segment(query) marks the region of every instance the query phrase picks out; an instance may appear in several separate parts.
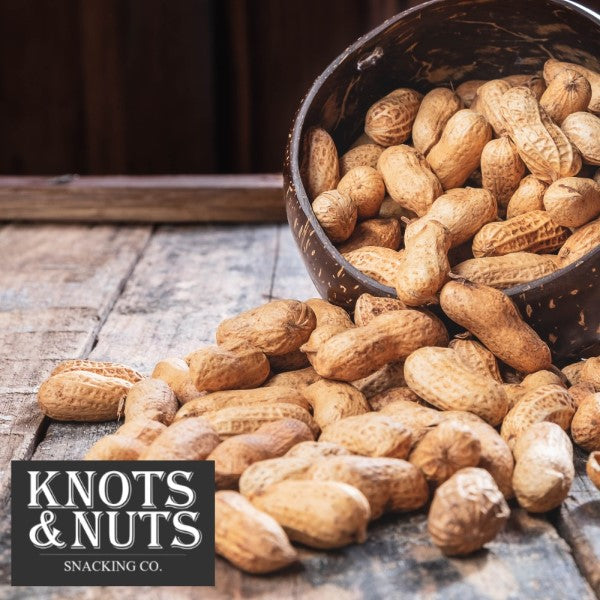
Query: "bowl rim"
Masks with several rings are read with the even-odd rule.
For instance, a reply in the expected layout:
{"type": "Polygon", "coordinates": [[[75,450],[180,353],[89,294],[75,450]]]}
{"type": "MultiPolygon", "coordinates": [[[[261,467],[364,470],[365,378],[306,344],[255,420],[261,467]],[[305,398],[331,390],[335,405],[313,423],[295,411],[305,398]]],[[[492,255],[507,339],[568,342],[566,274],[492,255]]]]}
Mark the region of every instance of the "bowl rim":
{"type": "MultiPolygon", "coordinates": [[[[325,82],[347,58],[381,33],[406,17],[430,7],[446,3],[449,0],[429,0],[423,3],[400,12],[361,36],[332,61],[327,66],[314,81],[302,100],[294,119],[289,141],[289,168],[292,185],[300,207],[309,221],[317,237],[331,256],[366,289],[380,295],[397,296],[394,288],[387,286],[368,276],[348,262],[327,236],[314,213],[300,173],[300,158],[302,135],[306,117],[315,97],[325,82]]],[[[521,284],[503,289],[504,293],[510,297],[535,290],[552,283],[573,271],[578,270],[591,259],[600,255],[600,245],[575,261],[543,277],[521,284]]],[[[569,9],[593,21],[600,27],[600,13],[573,0],[542,0],[552,4],[569,9]]]]}

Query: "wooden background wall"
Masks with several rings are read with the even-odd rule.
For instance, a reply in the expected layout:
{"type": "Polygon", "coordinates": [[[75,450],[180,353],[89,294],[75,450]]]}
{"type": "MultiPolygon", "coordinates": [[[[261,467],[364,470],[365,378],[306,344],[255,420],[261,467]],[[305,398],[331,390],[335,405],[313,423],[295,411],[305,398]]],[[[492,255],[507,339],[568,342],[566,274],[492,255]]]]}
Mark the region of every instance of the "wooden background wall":
{"type": "Polygon", "coordinates": [[[316,75],[355,38],[411,3],[405,0],[0,0],[0,174],[117,174],[241,172],[279,172],[289,125],[300,99],[316,75]]]}
{"type": "MultiPolygon", "coordinates": [[[[317,74],[352,41],[382,21],[409,6],[420,3],[416,0],[0,0],[0,174],[129,174],[271,172],[279,171],[289,126],[299,101],[317,74]]],[[[600,0],[583,0],[588,4],[600,8],[600,0]]]]}

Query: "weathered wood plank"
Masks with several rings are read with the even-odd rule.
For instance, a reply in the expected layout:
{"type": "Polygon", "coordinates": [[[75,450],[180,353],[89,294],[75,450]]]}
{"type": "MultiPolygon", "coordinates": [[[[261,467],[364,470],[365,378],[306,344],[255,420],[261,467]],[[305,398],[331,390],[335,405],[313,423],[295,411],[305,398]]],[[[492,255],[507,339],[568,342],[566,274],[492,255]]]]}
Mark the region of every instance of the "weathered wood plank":
{"type": "Polygon", "coordinates": [[[68,356],[77,357],[88,355],[98,332],[151,235],[151,227],[71,226],[37,225],[9,225],[0,230],[0,254],[3,260],[0,277],[0,458],[0,580],[5,580],[6,557],[9,552],[7,530],[9,523],[10,460],[30,458],[45,420],[37,407],[35,393],[40,383],[58,361],[68,356]]]}
{"type": "Polygon", "coordinates": [[[124,176],[90,177],[67,176],[50,179],[39,177],[0,177],[0,219],[12,220],[163,223],[170,222],[284,222],[285,218],[281,174],[267,175],[124,176]]]}
{"type": "Polygon", "coordinates": [[[585,473],[585,467],[588,454],[580,449],[576,449],[575,456],[576,476],[568,498],[561,507],[555,522],[559,532],[571,546],[573,554],[579,568],[587,579],[596,594],[600,597],[600,492],[592,483],[585,473]]]}

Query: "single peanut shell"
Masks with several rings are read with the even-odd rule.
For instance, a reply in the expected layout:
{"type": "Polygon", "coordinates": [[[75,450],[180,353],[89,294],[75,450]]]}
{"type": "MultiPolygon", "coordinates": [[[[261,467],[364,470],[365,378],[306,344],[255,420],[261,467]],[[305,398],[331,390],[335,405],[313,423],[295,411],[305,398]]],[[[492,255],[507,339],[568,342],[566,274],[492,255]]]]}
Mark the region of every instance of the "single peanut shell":
{"type": "MultiPolygon", "coordinates": [[[[239,480],[239,487],[240,493],[249,498],[262,494],[272,485],[281,481],[290,480],[305,479],[308,471],[314,464],[314,457],[294,456],[287,456],[258,461],[249,466],[242,474],[239,480]]],[[[319,444],[316,442],[302,442],[296,446],[292,450],[305,444],[319,444]]]]}
{"type": "Polygon", "coordinates": [[[566,376],[570,384],[574,385],[580,382],[580,373],[586,361],[581,360],[574,363],[570,364],[566,366],[562,369],[562,373],[566,376]]]}
{"type": "Polygon", "coordinates": [[[320,379],[320,377],[313,368],[310,366],[303,369],[285,372],[277,374],[268,379],[262,387],[281,387],[294,388],[301,391],[308,386],[320,379]]]}
{"type": "Polygon", "coordinates": [[[147,378],[138,382],[128,391],[124,408],[124,416],[126,422],[138,419],[156,420],[167,425],[171,424],[177,412],[179,405],[174,393],[166,382],[159,379],[151,379],[147,378]]]}
{"type": "Polygon", "coordinates": [[[544,207],[554,222],[561,226],[574,228],[581,226],[600,215],[600,186],[592,179],[577,177],[568,177],[557,180],[549,186],[544,195],[544,207]]]}
{"type": "Polygon", "coordinates": [[[381,314],[387,313],[399,310],[403,310],[407,308],[405,304],[400,299],[375,296],[364,292],[358,299],[355,304],[354,313],[354,321],[357,326],[362,326],[366,325],[375,317],[381,314]]]}
{"type": "Polygon", "coordinates": [[[447,348],[423,347],[415,351],[405,360],[404,373],[408,386],[420,397],[441,410],[459,410],[472,412],[492,425],[498,425],[506,414],[508,407],[506,395],[501,385],[491,377],[483,378],[464,363],[454,349],[447,348]]]}
{"type": "Polygon", "coordinates": [[[272,572],[288,566],[298,560],[297,552],[291,545],[286,534],[279,524],[270,516],[254,507],[245,497],[235,491],[220,491],[215,494],[215,552],[228,560],[236,567],[249,573],[260,574],[272,572]]]}
{"type": "Polygon", "coordinates": [[[544,210],[543,197],[548,185],[548,184],[539,180],[532,175],[528,175],[520,181],[517,189],[510,198],[506,210],[506,218],[508,219],[531,211],[544,210]]]}
{"type": "Polygon", "coordinates": [[[316,326],[316,319],[314,313],[305,303],[295,300],[275,300],[261,306],[244,312],[234,317],[222,321],[217,329],[216,338],[219,345],[226,345],[231,348],[237,346],[249,346],[262,351],[268,356],[286,354],[299,348],[309,337],[311,332],[316,326]]]}
{"type": "Polygon", "coordinates": [[[462,280],[455,280],[446,284],[440,293],[440,305],[446,315],[473,334],[498,358],[519,371],[529,373],[548,368],[551,364],[551,355],[549,347],[544,343],[533,329],[523,321],[518,310],[514,304],[503,292],[487,286],[462,280]]]}
{"type": "Polygon", "coordinates": [[[389,218],[391,219],[370,219],[358,224],[349,238],[342,244],[337,247],[341,254],[345,254],[357,249],[367,246],[376,246],[396,250],[400,247],[402,239],[402,233],[400,224],[397,219],[389,218]]]}
{"type": "Polygon", "coordinates": [[[317,127],[311,127],[304,136],[303,145],[303,156],[300,169],[303,182],[309,197],[311,201],[325,191],[335,189],[339,179],[339,163],[337,150],[334,142],[330,135],[324,129],[317,127]]]}
{"type": "Polygon", "coordinates": [[[402,262],[403,251],[398,252],[389,248],[384,248],[376,246],[365,246],[343,254],[343,257],[354,267],[366,275],[383,284],[392,287],[397,270],[402,262]]]}
{"type": "Polygon", "coordinates": [[[438,178],[444,190],[461,187],[472,173],[479,165],[483,149],[492,136],[492,130],[485,117],[469,108],[456,112],[447,122],[440,139],[431,149],[427,156],[427,161],[438,178]]]}
{"type": "Polygon", "coordinates": [[[322,379],[307,387],[303,392],[313,409],[313,417],[322,430],[330,424],[346,417],[363,414],[370,411],[370,407],[364,395],[350,384],[322,379]]]}
{"type": "Polygon", "coordinates": [[[480,460],[481,448],[480,442],[466,424],[455,421],[444,421],[423,437],[410,454],[409,461],[423,472],[427,480],[437,485],[441,484],[459,470],[463,468],[477,466],[480,460]]]}
{"type": "Polygon", "coordinates": [[[558,255],[562,266],[574,263],[599,246],[600,246],[600,219],[596,219],[584,225],[576,230],[566,241],[559,250],[558,255]]]}
{"type": "Polygon", "coordinates": [[[376,371],[387,363],[404,359],[417,348],[428,345],[447,345],[447,333],[442,323],[436,318],[415,310],[404,310],[377,316],[366,326],[346,330],[332,337],[320,346],[313,360],[313,367],[322,377],[346,381],[355,381],[376,371]]]}
{"type": "Polygon", "coordinates": [[[576,407],[580,406],[586,398],[596,393],[594,385],[588,382],[580,382],[568,388],[569,393],[571,396],[576,407]]]}
{"type": "Polygon", "coordinates": [[[588,451],[596,451],[600,450],[600,392],[588,395],[582,400],[577,409],[571,423],[571,434],[574,442],[583,448],[588,451]]]}
{"type": "Polygon", "coordinates": [[[451,239],[451,247],[456,247],[470,239],[483,225],[497,219],[497,207],[495,199],[489,191],[481,189],[469,188],[457,188],[448,191],[436,199],[425,215],[411,222],[407,225],[404,238],[405,244],[409,243],[417,234],[421,232],[426,224],[432,221],[437,221],[449,230],[451,239]]]}
{"type": "Polygon", "coordinates": [[[449,89],[445,88],[435,88],[424,96],[413,124],[412,133],[413,146],[422,154],[426,155],[429,151],[439,140],[445,126],[452,115],[462,108],[462,102],[459,96],[449,89]]]}
{"type": "Polygon", "coordinates": [[[410,135],[413,124],[423,96],[414,90],[406,88],[400,88],[393,91],[372,105],[367,112],[365,120],[365,133],[376,143],[386,147],[401,144],[407,140],[410,135]]]}
{"type": "Polygon", "coordinates": [[[503,136],[506,132],[506,126],[500,114],[500,102],[502,95],[512,87],[511,83],[502,79],[494,79],[483,84],[477,91],[477,100],[476,111],[483,115],[490,124],[496,136],[503,136]]]}
{"type": "Polygon", "coordinates": [[[529,252],[514,252],[505,255],[475,258],[460,263],[451,268],[453,273],[462,278],[498,289],[505,289],[513,286],[532,281],[550,274],[561,268],[561,262],[559,258],[550,254],[537,254],[529,252]]]}
{"type": "Polygon", "coordinates": [[[584,363],[579,373],[579,381],[592,384],[594,387],[596,392],[600,392],[600,356],[596,356],[587,359],[584,363]]]}
{"type": "Polygon", "coordinates": [[[509,517],[510,509],[492,477],[485,469],[470,467],[457,472],[436,490],[428,516],[428,530],[433,542],[447,556],[466,555],[479,549],[494,538],[503,527],[509,517]]]}
{"type": "Polygon", "coordinates": [[[383,151],[384,147],[378,144],[370,143],[366,143],[354,147],[348,150],[339,160],[340,175],[342,178],[351,170],[357,167],[366,166],[375,168],[380,155],[383,151]]]}
{"type": "Polygon", "coordinates": [[[383,177],[387,191],[393,200],[405,208],[421,216],[425,214],[435,199],[443,193],[442,185],[423,156],[413,148],[405,145],[388,147],[381,155],[376,166],[383,177]]]}
{"type": "Polygon", "coordinates": [[[357,216],[359,220],[371,218],[377,216],[385,195],[386,190],[382,176],[373,166],[358,166],[347,172],[342,178],[338,184],[337,189],[341,194],[349,198],[357,206],[357,216]]]}
{"type": "Polygon", "coordinates": [[[112,434],[100,438],[88,451],[84,457],[84,460],[137,460],[145,450],[147,445],[138,440],[127,437],[112,434]]]}
{"type": "Polygon", "coordinates": [[[217,346],[209,346],[192,352],[187,358],[190,369],[190,375],[195,386],[200,391],[214,392],[222,390],[255,388],[262,384],[268,376],[270,371],[270,364],[265,354],[259,350],[244,348],[233,350],[217,346]]]}
{"type": "Polygon", "coordinates": [[[38,404],[42,412],[50,418],[61,421],[85,421],[92,422],[105,421],[117,419],[121,405],[133,384],[129,381],[115,377],[111,377],[88,371],[64,371],[52,376],[41,384],[38,393],[38,404]]]}
{"type": "Polygon", "coordinates": [[[134,383],[140,381],[143,377],[140,373],[128,366],[118,363],[97,361],[85,359],[70,359],[60,363],[51,371],[51,376],[70,371],[86,371],[110,377],[116,377],[134,383]]]}
{"type": "Polygon", "coordinates": [[[159,435],[153,441],[140,456],[140,460],[204,460],[221,441],[217,433],[207,420],[201,417],[191,417],[174,423],[168,427],[159,435]]]}
{"type": "Polygon", "coordinates": [[[488,190],[501,208],[506,208],[512,196],[518,188],[525,173],[525,165],[521,159],[513,142],[507,136],[489,141],[484,148],[481,157],[481,167],[483,188],[488,190]]]}
{"type": "Polygon", "coordinates": [[[184,404],[196,398],[200,395],[191,378],[188,365],[183,359],[172,357],[159,361],[154,368],[151,378],[164,380],[174,392],[179,403],[184,404]]]}
{"type": "Polygon", "coordinates": [[[363,543],[367,536],[366,530],[370,515],[370,509],[368,501],[362,493],[352,486],[343,483],[330,481],[306,481],[284,480],[270,486],[264,493],[252,497],[252,501],[255,506],[273,517],[283,528],[290,539],[310,547],[324,549],[337,548],[353,543],[363,543]]]}
{"type": "Polygon", "coordinates": [[[311,298],[305,302],[314,312],[316,319],[316,326],[320,327],[324,325],[340,325],[348,328],[353,326],[352,320],[346,311],[342,308],[332,304],[320,298],[311,298]]]}
{"type": "Polygon", "coordinates": [[[518,502],[525,510],[535,513],[546,512],[560,505],[568,495],[574,476],[573,453],[572,445],[566,433],[557,425],[551,422],[541,422],[533,425],[519,438],[514,447],[515,465],[513,476],[513,488],[518,502]]]}
{"type": "Polygon", "coordinates": [[[545,81],[549,85],[557,75],[565,69],[569,69],[578,73],[587,79],[590,83],[592,92],[590,101],[587,109],[597,114],[600,113],[600,74],[595,71],[574,63],[566,62],[562,62],[555,59],[548,59],[544,65],[543,73],[545,81]]]}
{"type": "Polygon", "coordinates": [[[544,421],[555,423],[564,430],[568,429],[575,412],[575,404],[569,393],[564,387],[554,384],[549,384],[534,389],[526,393],[507,414],[502,424],[501,435],[513,450],[518,439],[534,424],[544,421]]]}
{"type": "Polygon", "coordinates": [[[562,124],[561,128],[573,145],[578,149],[581,154],[585,164],[596,165],[600,165],[600,118],[587,112],[575,112],[566,117],[562,124]]]}
{"type": "Polygon", "coordinates": [[[411,435],[409,430],[392,418],[378,413],[372,412],[361,415],[344,418],[331,424],[324,428],[319,441],[338,443],[353,453],[363,456],[401,458],[406,458],[411,446],[411,435]]]}
{"type": "Polygon", "coordinates": [[[357,220],[357,206],[350,197],[336,190],[329,190],[318,195],[312,204],[312,208],[315,215],[321,226],[329,238],[334,242],[343,242],[349,238],[354,230],[357,220]]]}
{"type": "Polygon", "coordinates": [[[561,125],[568,116],[573,113],[586,110],[591,99],[592,90],[589,81],[578,72],[568,69],[564,69],[558,73],[550,83],[540,99],[540,105],[554,122],[561,125]]]}
{"type": "Polygon", "coordinates": [[[562,387],[566,387],[564,383],[565,376],[559,375],[560,371],[555,372],[550,370],[541,370],[536,372],[529,374],[523,378],[521,385],[527,390],[535,389],[543,386],[552,384],[561,386],[562,387]]]}

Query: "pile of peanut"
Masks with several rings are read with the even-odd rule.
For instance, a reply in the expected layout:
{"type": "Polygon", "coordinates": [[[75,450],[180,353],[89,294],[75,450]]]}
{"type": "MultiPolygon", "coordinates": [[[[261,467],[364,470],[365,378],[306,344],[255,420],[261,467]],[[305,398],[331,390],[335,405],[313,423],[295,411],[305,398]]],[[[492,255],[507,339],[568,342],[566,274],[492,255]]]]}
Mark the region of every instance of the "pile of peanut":
{"type": "Polygon", "coordinates": [[[529,512],[544,512],[555,508],[567,497],[574,475],[572,439],[590,454],[588,476],[600,487],[600,356],[558,369],[552,365],[549,348],[523,320],[511,300],[501,290],[464,280],[446,282],[440,293],[441,308],[467,331],[450,341],[445,325],[427,310],[407,308],[401,300],[362,295],[357,302],[353,319],[342,309],[323,300],[275,300],[222,322],[216,331],[216,345],[200,348],[184,358],[161,359],[149,378],[124,365],[72,359],[58,365],[39,389],[39,406],[48,417],[63,421],[101,421],[125,418],[118,430],[94,443],[85,458],[100,460],[210,460],[216,463],[216,551],[240,569],[253,573],[269,573],[299,560],[292,542],[324,550],[366,540],[369,522],[385,514],[428,508],[428,528],[432,541],[447,555],[465,555],[482,547],[499,533],[511,513],[507,501],[513,498],[529,512]]]}
{"type": "Polygon", "coordinates": [[[306,132],[301,172],[315,215],[327,235],[350,264],[377,281],[396,290],[398,297],[411,307],[431,303],[450,273],[500,289],[539,279],[576,262],[600,243],[600,126],[600,74],[579,65],[550,59],[544,64],[543,75],[516,75],[488,81],[472,80],[462,84],[455,90],[439,87],[423,95],[409,88],[398,88],[371,105],[365,117],[364,132],[341,158],[329,133],[315,126],[306,132]]]}

